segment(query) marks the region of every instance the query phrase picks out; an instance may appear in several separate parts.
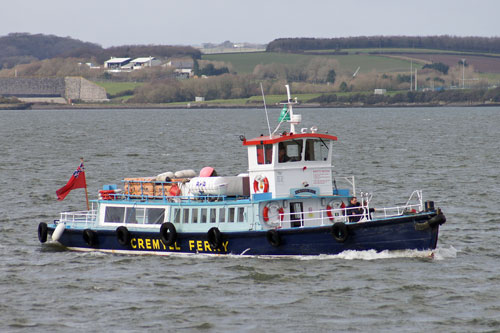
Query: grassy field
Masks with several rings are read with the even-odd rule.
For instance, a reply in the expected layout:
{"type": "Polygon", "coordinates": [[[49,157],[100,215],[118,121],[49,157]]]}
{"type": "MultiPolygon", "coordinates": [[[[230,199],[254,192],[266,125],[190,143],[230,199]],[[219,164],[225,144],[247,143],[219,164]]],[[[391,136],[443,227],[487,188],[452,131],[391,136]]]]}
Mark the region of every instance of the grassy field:
{"type": "MultiPolygon", "coordinates": [[[[319,56],[315,55],[300,54],[255,52],[257,53],[225,54],[202,55],[204,60],[224,61],[232,64],[234,70],[240,74],[251,73],[256,65],[261,64],[268,64],[277,63],[289,65],[295,65],[306,64],[313,58],[319,56]]],[[[360,54],[356,55],[326,55],[321,57],[337,59],[341,68],[337,72],[353,73],[360,66],[360,73],[379,72],[377,73],[388,72],[408,71],[410,67],[410,61],[401,59],[396,59],[377,55],[360,54]]]]}
{"type": "MultiPolygon", "coordinates": [[[[475,55],[482,55],[484,54],[490,56],[500,56],[499,54],[491,53],[472,52],[462,51],[435,49],[408,48],[407,48],[353,48],[349,49],[341,49],[340,52],[348,52],[349,54],[362,53],[366,53],[366,54],[375,52],[382,53],[411,53],[434,54],[452,54],[475,55]]],[[[309,50],[304,53],[330,53],[335,50],[309,50]]]]}

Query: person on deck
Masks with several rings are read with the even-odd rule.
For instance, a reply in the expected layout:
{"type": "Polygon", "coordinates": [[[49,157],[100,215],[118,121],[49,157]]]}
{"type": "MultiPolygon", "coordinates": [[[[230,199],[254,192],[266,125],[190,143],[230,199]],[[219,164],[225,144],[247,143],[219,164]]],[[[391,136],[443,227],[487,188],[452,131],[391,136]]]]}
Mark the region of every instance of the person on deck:
{"type": "Polygon", "coordinates": [[[361,218],[363,213],[363,209],[361,208],[361,204],[358,202],[356,197],[352,197],[348,206],[347,207],[346,211],[346,215],[349,216],[349,222],[358,222],[361,218]]]}

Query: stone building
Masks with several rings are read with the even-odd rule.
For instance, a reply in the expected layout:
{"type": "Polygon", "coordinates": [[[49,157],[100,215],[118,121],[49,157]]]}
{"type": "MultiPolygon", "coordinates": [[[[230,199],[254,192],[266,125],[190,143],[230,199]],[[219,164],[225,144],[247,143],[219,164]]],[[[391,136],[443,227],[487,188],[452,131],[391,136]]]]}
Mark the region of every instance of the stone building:
{"type": "Polygon", "coordinates": [[[64,103],[68,103],[75,100],[79,100],[85,102],[102,102],[108,100],[105,89],[88,80],[81,77],[66,77],[64,78],[0,78],[0,96],[11,97],[16,97],[22,101],[27,102],[64,103]]]}

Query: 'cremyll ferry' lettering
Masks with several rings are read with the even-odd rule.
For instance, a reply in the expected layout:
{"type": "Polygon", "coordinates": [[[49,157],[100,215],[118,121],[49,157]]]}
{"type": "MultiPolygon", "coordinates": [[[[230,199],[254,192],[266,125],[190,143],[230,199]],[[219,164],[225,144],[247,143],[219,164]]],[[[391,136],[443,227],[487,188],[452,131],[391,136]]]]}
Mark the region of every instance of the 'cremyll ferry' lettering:
{"type": "MultiPolygon", "coordinates": [[[[130,243],[132,248],[134,249],[149,250],[167,250],[167,246],[159,239],[143,238],[132,238],[130,243]]],[[[168,247],[169,250],[174,251],[180,251],[181,249],[177,242],[174,242],[174,244],[168,247]]]]}
{"type": "MultiPolygon", "coordinates": [[[[222,250],[220,249],[212,249],[208,241],[196,240],[189,240],[189,251],[204,252],[219,252],[222,250]]],[[[229,241],[224,241],[226,242],[222,242],[222,245],[224,252],[227,252],[228,245],[229,241]]]]}

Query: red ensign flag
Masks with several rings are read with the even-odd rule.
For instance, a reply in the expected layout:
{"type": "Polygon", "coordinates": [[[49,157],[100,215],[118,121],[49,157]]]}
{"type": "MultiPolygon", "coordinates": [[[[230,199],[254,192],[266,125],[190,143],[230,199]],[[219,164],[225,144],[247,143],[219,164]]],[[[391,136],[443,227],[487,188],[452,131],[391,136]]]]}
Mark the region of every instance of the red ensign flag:
{"type": "Polygon", "coordinates": [[[86,188],[86,181],[83,162],[80,165],[73,174],[70,179],[65,186],[56,191],[57,196],[57,200],[62,201],[68,195],[71,190],[79,188],[86,188]]]}

